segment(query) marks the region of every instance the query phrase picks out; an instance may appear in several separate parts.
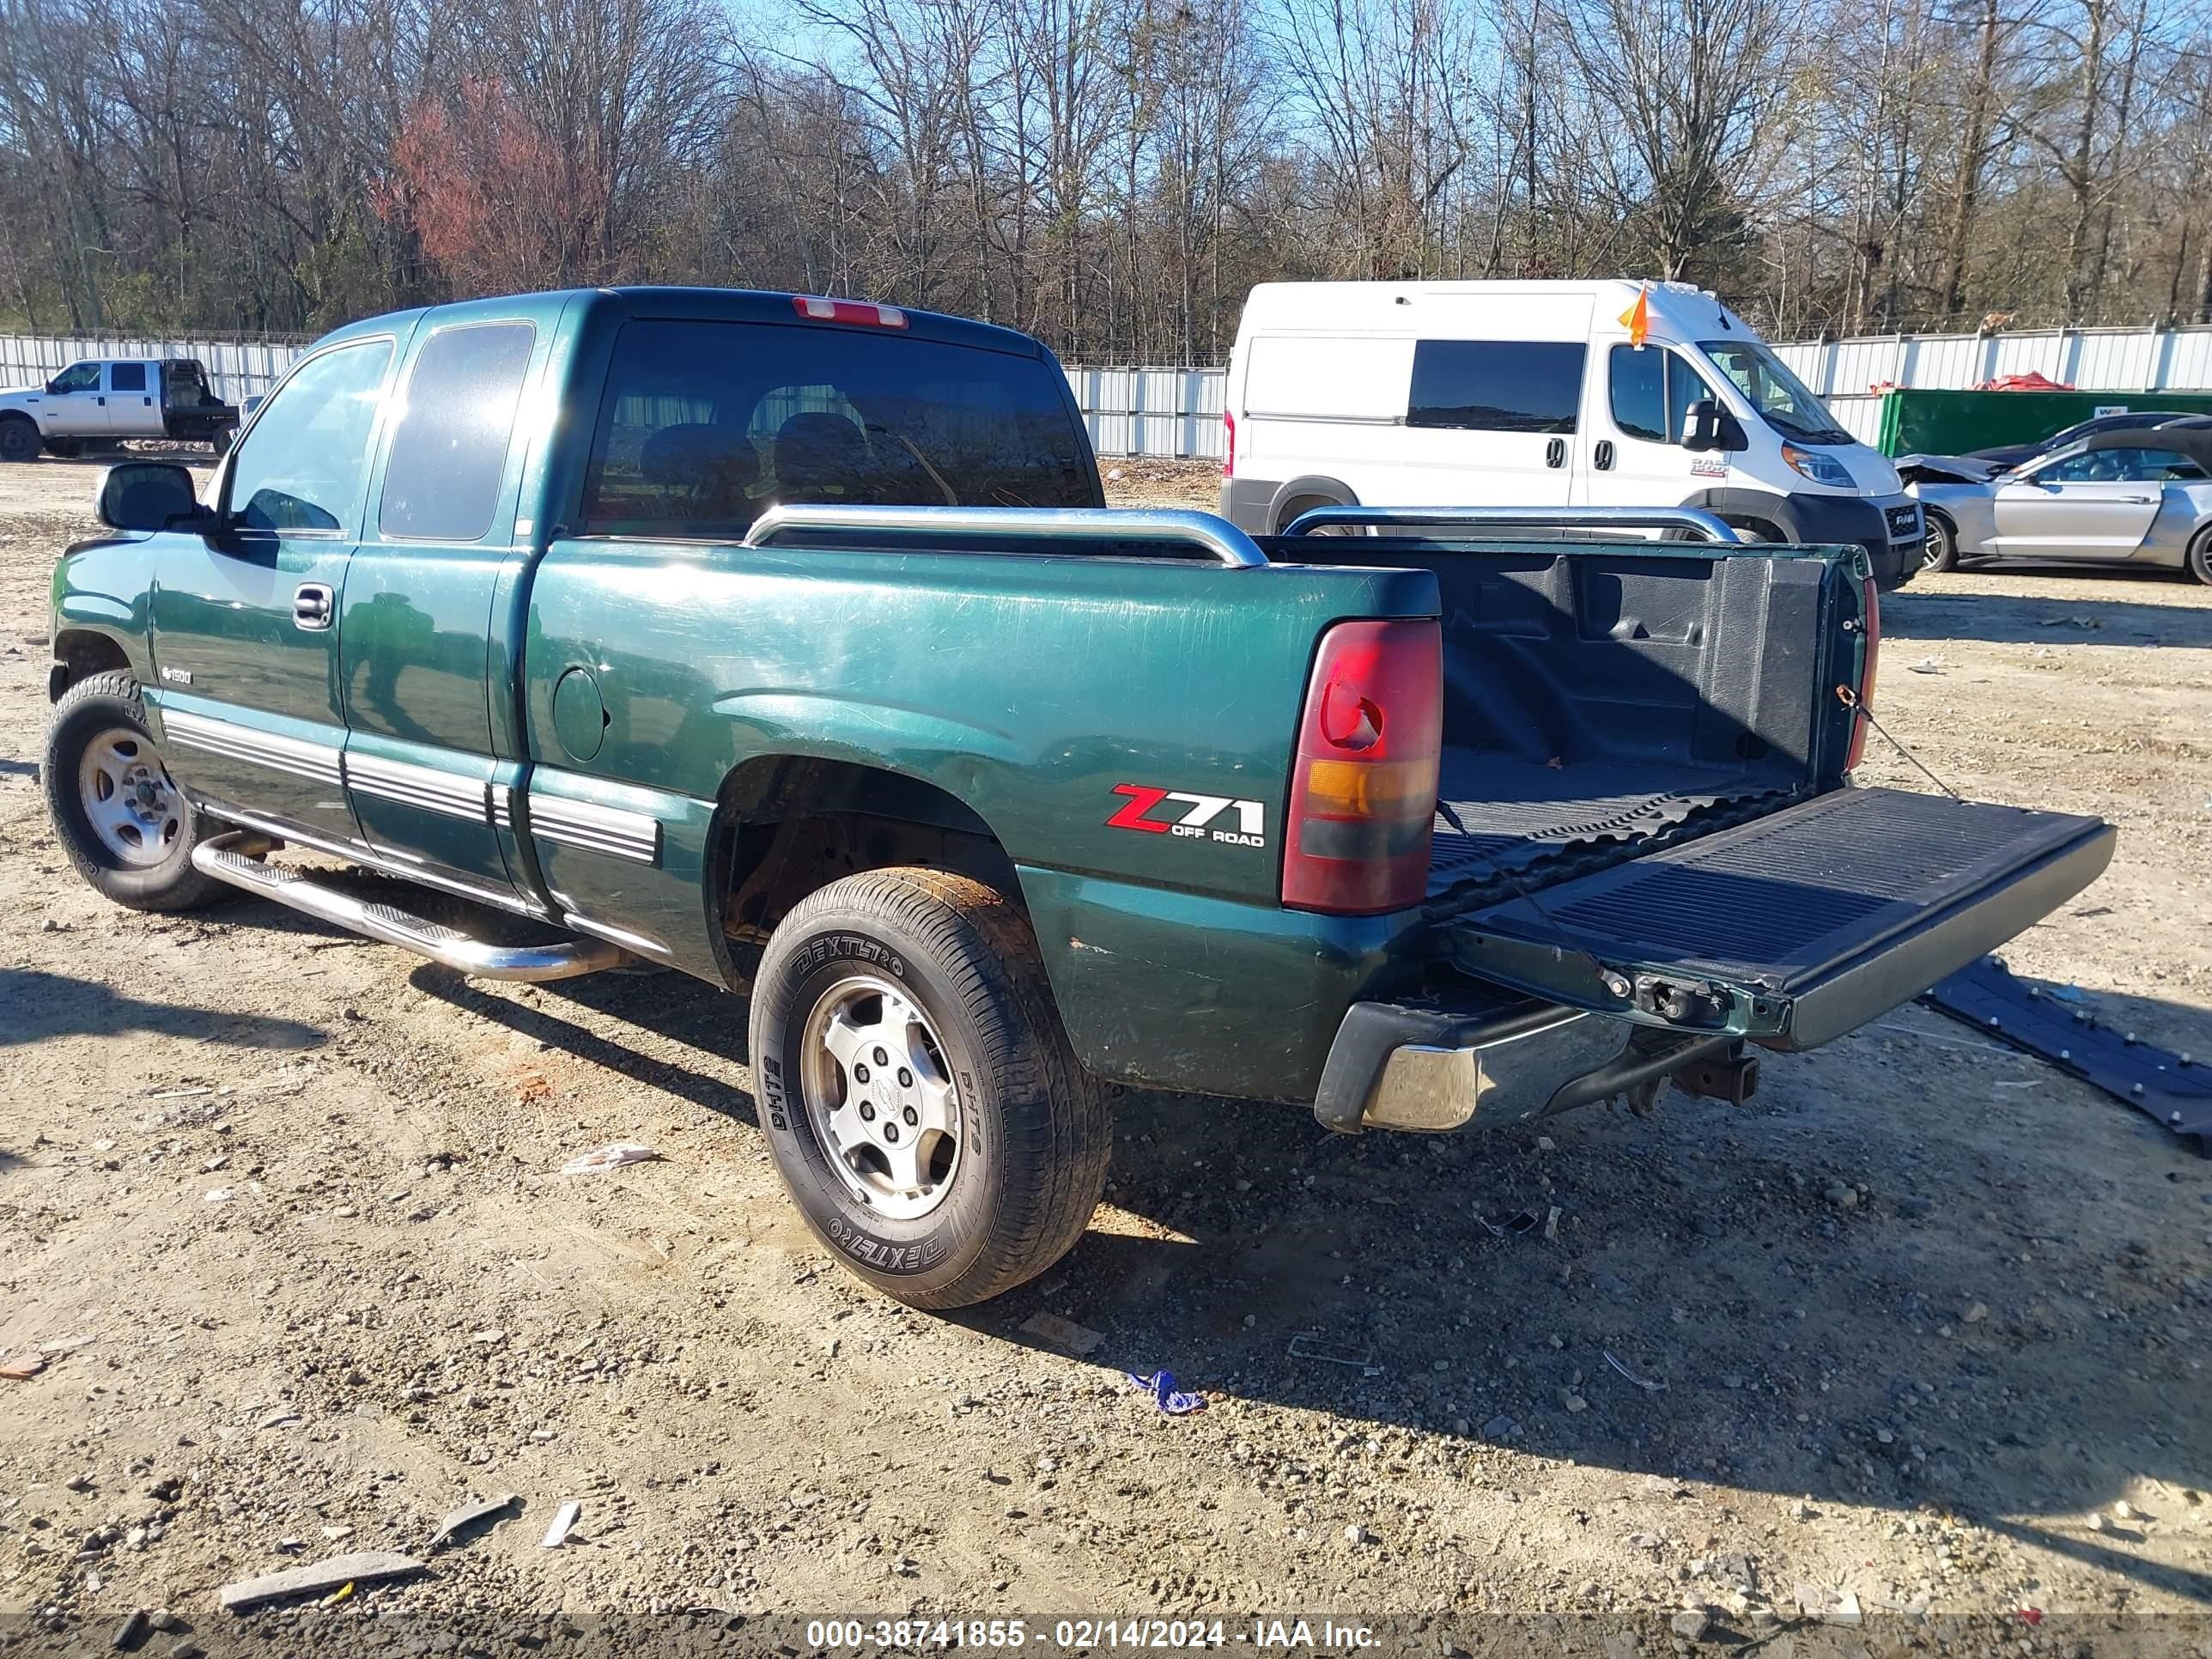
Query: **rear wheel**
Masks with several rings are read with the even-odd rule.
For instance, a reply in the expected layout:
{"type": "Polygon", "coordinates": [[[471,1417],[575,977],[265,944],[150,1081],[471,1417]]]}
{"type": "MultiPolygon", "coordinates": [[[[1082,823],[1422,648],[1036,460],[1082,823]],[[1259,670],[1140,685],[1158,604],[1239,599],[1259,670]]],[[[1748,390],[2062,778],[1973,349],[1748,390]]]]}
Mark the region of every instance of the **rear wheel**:
{"type": "MultiPolygon", "coordinates": [[[[1304,514],[1316,508],[1341,506],[1346,504],[1333,498],[1310,495],[1294,498],[1285,505],[1278,515],[1274,533],[1280,535],[1287,532],[1291,523],[1304,514]]],[[[1334,526],[1316,531],[1313,534],[1346,536],[1363,533],[1357,526],[1334,526]]]]}
{"type": "Polygon", "coordinates": [[[1936,514],[1925,514],[1925,544],[1922,568],[1935,572],[1949,572],[1958,568],[1958,552],[1955,532],[1948,522],[1936,514]]]}
{"type": "Polygon", "coordinates": [[[0,462],[21,463],[32,461],[38,457],[41,446],[40,433],[31,420],[21,416],[11,416],[0,421],[0,462]]]}
{"type": "Polygon", "coordinates": [[[148,727],[137,684],[127,672],[112,672],[90,677],[71,688],[57,704],[51,720],[41,777],[53,828],[72,864],[88,884],[113,902],[143,911],[173,911],[199,907],[231,890],[191,866],[191,848],[223,829],[203,817],[171,781],[148,727]]]}
{"type": "Polygon", "coordinates": [[[2209,527],[2198,533],[2190,546],[2186,562],[2189,571],[2200,582],[2212,586],[2212,527],[2209,527]]]}
{"type": "Polygon", "coordinates": [[[47,453],[61,459],[74,459],[83,452],[84,445],[82,440],[72,438],[47,438],[43,441],[43,447],[47,453]]]}
{"type": "Polygon", "coordinates": [[[1103,1192],[1112,1132],[1103,1088],[1074,1061],[1054,1008],[1029,924],[1003,895],[964,877],[923,868],[893,868],[848,877],[809,896],[778,927],[760,963],[749,1023],[760,1120],[779,1171],[811,1228],[853,1273],[900,1301],[921,1309],[951,1309],[988,1300],[1040,1273],[1079,1240],[1103,1192]]]}

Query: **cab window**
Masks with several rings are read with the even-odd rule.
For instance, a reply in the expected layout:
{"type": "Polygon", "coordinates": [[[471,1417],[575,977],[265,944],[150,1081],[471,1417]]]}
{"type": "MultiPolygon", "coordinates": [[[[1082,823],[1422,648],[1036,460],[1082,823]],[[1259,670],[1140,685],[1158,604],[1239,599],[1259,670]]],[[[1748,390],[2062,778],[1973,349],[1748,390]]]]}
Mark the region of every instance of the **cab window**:
{"type": "Polygon", "coordinates": [[[526,373],[537,340],[535,326],[527,321],[454,325],[433,334],[416,356],[400,401],[383,484],[379,523],[383,536],[474,544],[489,532],[505,477],[513,430],[526,373]]]}
{"type": "Polygon", "coordinates": [[[307,359],[278,389],[234,452],[228,489],[231,521],[240,528],[270,532],[337,534],[358,506],[368,468],[369,447],[392,346],[387,338],[344,343],[307,359]]]}
{"type": "Polygon", "coordinates": [[[1609,354],[1609,400],[1613,422],[1624,434],[1651,442],[1679,445],[1689,407],[1698,400],[1715,398],[1710,386],[1678,354],[1660,347],[1615,344],[1609,354]]]}
{"type": "Polygon", "coordinates": [[[98,391],[100,386],[101,365],[94,362],[76,363],[63,371],[49,383],[48,391],[53,393],[64,393],[98,391]]]}
{"type": "Polygon", "coordinates": [[[1049,360],[893,333],[803,325],[635,319],[618,336],[585,486],[584,533],[737,539],[767,505],[786,503],[1086,507],[1097,505],[1097,485],[1060,373],[1049,360]]]}
{"type": "Polygon", "coordinates": [[[146,366],[140,362],[118,362],[110,365],[109,388],[113,392],[144,392],[146,389],[146,366]]]}

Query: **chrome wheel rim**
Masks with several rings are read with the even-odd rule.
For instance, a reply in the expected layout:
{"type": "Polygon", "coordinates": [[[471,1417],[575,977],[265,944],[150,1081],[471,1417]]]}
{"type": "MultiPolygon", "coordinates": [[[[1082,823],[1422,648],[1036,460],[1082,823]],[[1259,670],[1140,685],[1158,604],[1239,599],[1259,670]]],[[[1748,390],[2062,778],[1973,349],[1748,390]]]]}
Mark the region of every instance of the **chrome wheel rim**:
{"type": "Polygon", "coordinates": [[[183,830],[183,803],[152,743],[143,733],[125,726],[104,730],[83,748],[78,769],[79,798],[89,827],[105,851],[126,867],[144,868],[159,865],[171,856],[183,830]]]}
{"type": "Polygon", "coordinates": [[[961,1105],[942,1042],[918,1006],[901,989],[874,975],[856,975],[837,981],[823,992],[807,1017],[802,1038],[801,1088],[811,1125],[847,1189],[860,1202],[885,1219],[912,1220],[927,1215],[945,1201],[958,1172],[963,1138],[961,1105]]]}

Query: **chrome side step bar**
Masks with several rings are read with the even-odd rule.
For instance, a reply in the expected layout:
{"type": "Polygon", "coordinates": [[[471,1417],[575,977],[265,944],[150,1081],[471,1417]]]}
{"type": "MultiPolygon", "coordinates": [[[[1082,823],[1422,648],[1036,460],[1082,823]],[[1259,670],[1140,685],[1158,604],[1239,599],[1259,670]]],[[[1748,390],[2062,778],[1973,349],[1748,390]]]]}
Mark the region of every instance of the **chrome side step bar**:
{"type": "Polygon", "coordinates": [[[550,946],[503,947],[489,945],[391,905],[368,902],[319,884],[306,872],[267,862],[239,849],[264,844],[267,838],[248,831],[221,836],[193,848],[191,862],[205,875],[371,939],[406,949],[464,975],[485,979],[538,982],[573,977],[625,965],[635,958],[611,942],[581,939],[550,946]]]}

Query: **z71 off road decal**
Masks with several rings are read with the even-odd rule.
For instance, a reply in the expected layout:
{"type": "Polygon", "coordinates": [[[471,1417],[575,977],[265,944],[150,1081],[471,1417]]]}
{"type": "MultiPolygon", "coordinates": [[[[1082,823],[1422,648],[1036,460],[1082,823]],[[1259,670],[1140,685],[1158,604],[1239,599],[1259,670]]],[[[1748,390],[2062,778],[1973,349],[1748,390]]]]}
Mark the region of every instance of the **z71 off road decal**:
{"type": "Polygon", "coordinates": [[[1265,847],[1264,808],[1261,801],[1198,794],[1132,783],[1114,785],[1113,793],[1127,799],[1106,822],[1109,827],[1190,838],[1203,838],[1230,845],[1265,847]],[[1212,827],[1224,813],[1234,811],[1235,828],[1212,827]],[[1162,817],[1154,812],[1164,804],[1177,816],[1162,817]]]}

